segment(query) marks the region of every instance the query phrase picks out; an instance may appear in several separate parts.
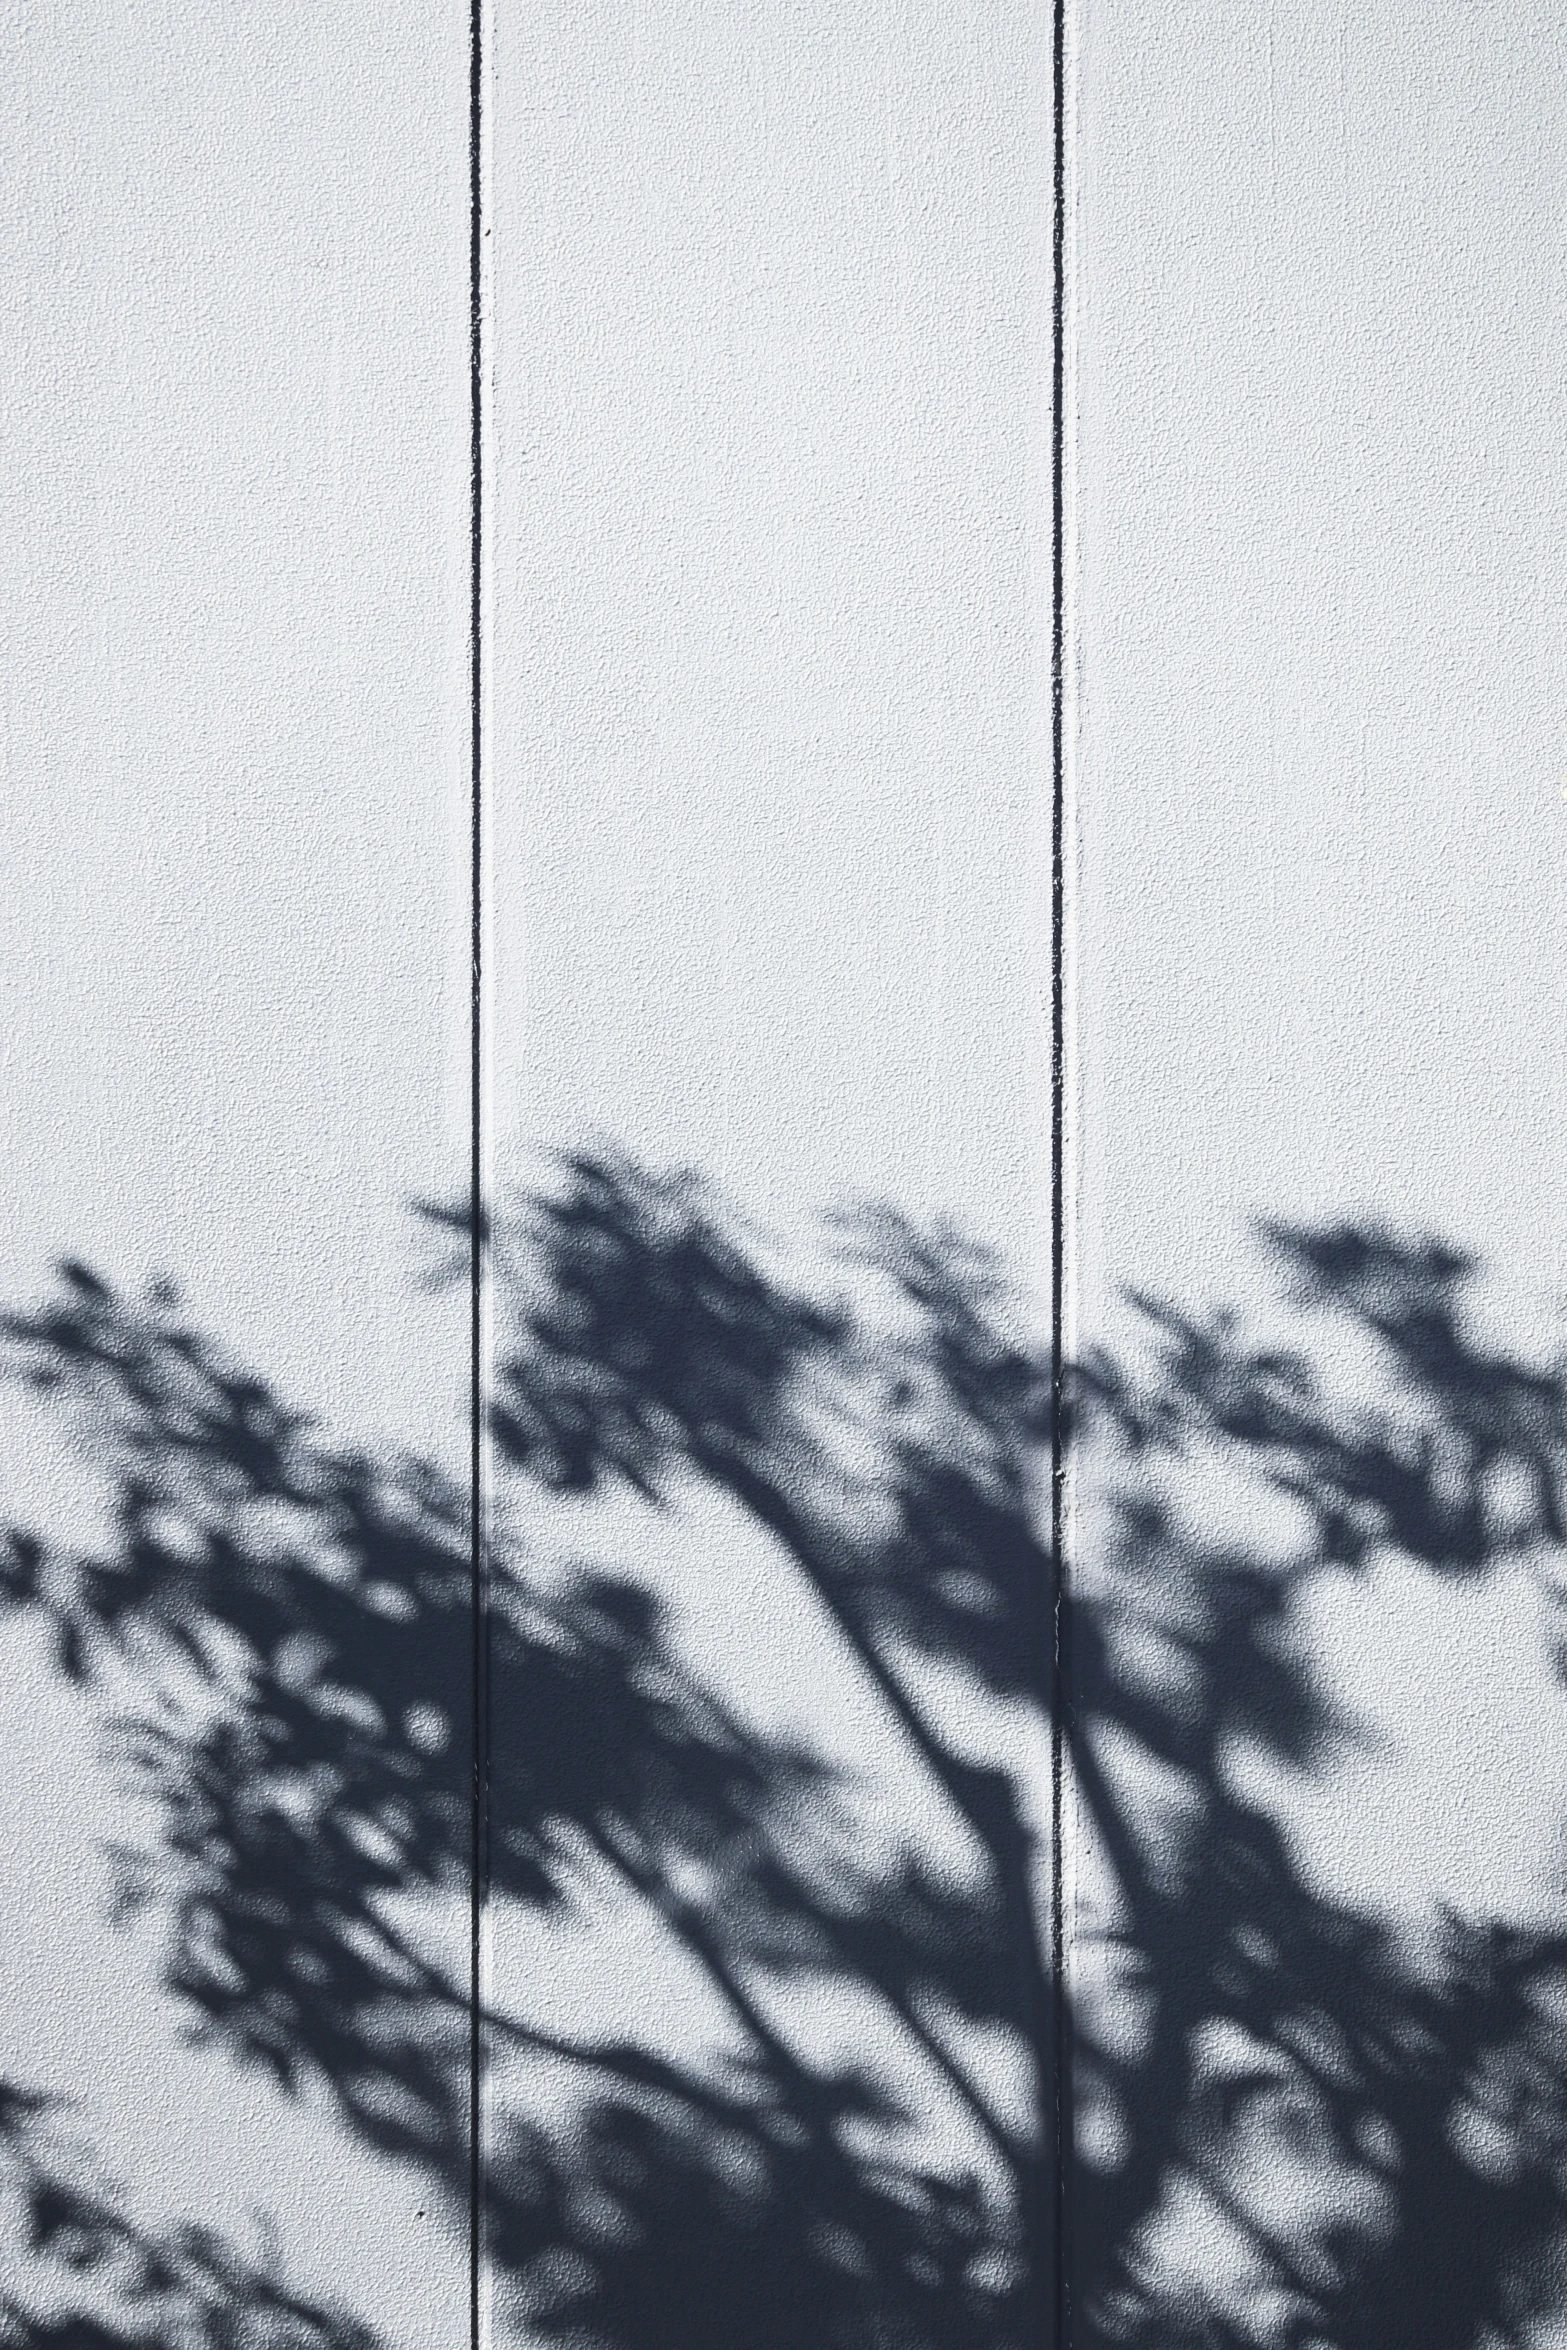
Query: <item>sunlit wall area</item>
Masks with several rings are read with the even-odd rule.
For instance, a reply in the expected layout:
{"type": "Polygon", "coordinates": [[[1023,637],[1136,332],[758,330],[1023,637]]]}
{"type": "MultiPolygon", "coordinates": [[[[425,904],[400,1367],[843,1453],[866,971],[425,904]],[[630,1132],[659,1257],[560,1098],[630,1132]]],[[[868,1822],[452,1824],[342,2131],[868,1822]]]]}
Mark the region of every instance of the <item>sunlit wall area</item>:
{"type": "Polygon", "coordinates": [[[554,1148],[594,1133],[694,1165],[782,1214],[859,1194],[958,1219],[1037,1276],[1047,1227],[1049,438],[1050,31],[1029,8],[972,10],[910,2],[871,9],[547,8],[496,21],[492,209],[494,507],[489,580],[496,1135],[554,1148]]]}
{"type": "Polygon", "coordinates": [[[497,1194],[495,1539],[514,1619],[496,1635],[491,1976],[497,2023],[489,2176],[496,2322],[622,2345],[1037,2340],[1051,2289],[1044,2085],[1049,1767],[1038,1703],[1049,1654],[1037,1512],[1049,1258],[1051,29],[1032,7],[648,6],[496,12],[491,160],[494,498],[487,559],[492,1144],[497,1194]]]}
{"type": "MultiPolygon", "coordinates": [[[[7,1325],[0,1472],[5,1548],[0,1724],[4,1805],[0,2308],[27,2340],[349,2342],[455,2343],[465,2328],[464,2198],[384,2116],[370,2127],[345,2040],[301,2023],[309,1941],[346,1888],[319,1820],[334,1762],[284,1733],[316,1710],[311,1688],[355,1677],[349,1619],[327,1626],[315,1602],[357,1543],[365,1583],[389,1578],[382,1537],[353,1535],[349,1474],[317,1456],[291,1416],[321,1414],[320,1445],[462,1462],[467,1428],[462,1308],[415,1287],[426,1249],[411,1204],[463,1185],[467,1143],[467,21],[455,9],[355,4],[229,10],[96,0],[17,16],[6,35],[3,599],[3,1294],[7,1325]]],[[[466,1931],[464,1883],[412,1904],[437,1945],[466,1931]]]]}
{"type": "Polygon", "coordinates": [[[1077,2341],[1400,2344],[1557,2341],[1563,2328],[1563,1698],[1560,1668],[1564,795],[1560,317],[1567,47],[1551,10],[1388,5],[1080,10],[1075,28],[1073,582],[1077,836],[1075,1322],[1085,1378],[1075,1515],[1077,2173],[1072,2268],[1077,2341]]]}

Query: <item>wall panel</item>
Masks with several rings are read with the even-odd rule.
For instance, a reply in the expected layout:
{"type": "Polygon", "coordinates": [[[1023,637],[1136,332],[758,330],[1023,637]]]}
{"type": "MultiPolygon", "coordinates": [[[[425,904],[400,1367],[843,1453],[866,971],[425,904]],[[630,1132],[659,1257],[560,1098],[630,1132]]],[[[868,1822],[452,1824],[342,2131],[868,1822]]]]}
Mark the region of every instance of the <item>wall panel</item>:
{"type": "Polygon", "coordinates": [[[617,5],[496,13],[493,74],[493,468],[487,590],[492,1119],[500,1246],[495,1287],[497,1569],[554,1611],[496,1631],[490,1983],[514,2034],[545,2032],[577,2056],[497,2055],[490,2149],[497,2319],[629,2344],[1013,2339],[1044,2322],[1041,2082],[1048,1760],[1037,1700],[1049,1653],[1035,1513],[1037,1374],[1024,1361],[1049,1315],[1049,463],[1051,75],[1050,26],[1031,8],[617,5]],[[994,1251],[997,1296],[985,1298],[975,1249],[994,1251]]]}
{"type": "MultiPolygon", "coordinates": [[[[390,2343],[453,2344],[466,2333],[466,2169],[405,2124],[386,1948],[351,1982],[350,1943],[370,1878],[351,1846],[398,1760],[367,1745],[355,1794],[334,1689],[390,1705],[395,1690],[369,1589],[399,1574],[386,1527],[349,1520],[391,1494],[410,1448],[464,1468],[468,1356],[461,1300],[417,1288],[430,1245],[412,1204],[466,1180],[467,27],[453,10],[363,5],[218,9],[93,0],[8,16],[5,149],[3,837],[4,1307],[34,1325],[8,1330],[0,1479],[8,1541],[3,1641],[4,2310],[36,2340],[349,2342],[348,2312],[390,2343]],[[77,1259],[102,1286],[54,1279],[57,1258],[77,1259]]],[[[405,1923],[442,1963],[464,1964],[468,1893],[464,1865],[442,1886],[409,1884],[405,1923]]],[[[465,2136],[466,2015],[457,2012],[458,2066],[430,2087],[465,2136]]]]}
{"type": "Polygon", "coordinates": [[[1558,1655],[1562,1022],[1561,244],[1563,35],[1549,9],[1386,6],[1173,10],[1084,6],[1076,23],[1075,388],[1077,1350],[1111,1352],[1083,1435],[1077,1491],[1076,2184],[1073,2342],[1543,2343],[1561,2331],[1561,1687],[1558,1655]]]}

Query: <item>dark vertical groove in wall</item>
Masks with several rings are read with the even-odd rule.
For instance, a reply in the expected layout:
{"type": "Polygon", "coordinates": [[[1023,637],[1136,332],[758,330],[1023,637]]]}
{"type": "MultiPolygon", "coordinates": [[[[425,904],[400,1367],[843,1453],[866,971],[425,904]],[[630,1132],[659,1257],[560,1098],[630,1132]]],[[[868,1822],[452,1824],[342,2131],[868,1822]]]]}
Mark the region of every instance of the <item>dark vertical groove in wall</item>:
{"type": "Polygon", "coordinates": [[[1064,1550],[1065,1494],[1065,968],[1066,862],[1065,527],[1066,125],[1065,52],[1066,0],[1054,0],[1052,56],[1053,90],[1051,481],[1052,521],[1051,709],[1052,809],[1051,936],[1051,1415],[1050,1545],[1052,1565],[1051,1754],[1051,1939],[1054,1974],[1049,2065],[1050,2122],[1054,2141],[1053,2312],[1056,2350],[1068,2350],[1070,2335],[1069,2202],[1072,2167],[1071,2054],[1067,1997],[1064,1808],[1066,1793],[1068,1674],[1067,1568],[1064,1550]]]}
{"type": "Polygon", "coordinates": [[[469,1955],[469,2329],[473,2350],[481,2343],[481,2270],[483,2243],[482,2043],[482,1943],[488,1787],[487,1620],[483,1496],[483,1282],[486,1220],[483,1193],[483,980],[482,612],[483,544],[482,0],[470,0],[469,73],[469,215],[470,563],[470,1311],[469,1320],[471,1663],[472,1742],[469,1955]]]}

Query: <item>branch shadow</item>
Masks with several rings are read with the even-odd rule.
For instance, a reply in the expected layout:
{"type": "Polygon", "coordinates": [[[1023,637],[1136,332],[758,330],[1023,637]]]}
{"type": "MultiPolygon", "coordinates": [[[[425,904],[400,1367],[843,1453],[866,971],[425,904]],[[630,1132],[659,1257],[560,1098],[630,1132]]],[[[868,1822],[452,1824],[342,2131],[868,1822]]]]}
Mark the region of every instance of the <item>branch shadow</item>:
{"type": "MultiPolygon", "coordinates": [[[[1050,1367],[994,1266],[956,1234],[867,1209],[833,1220],[809,1280],[700,1181],[604,1154],[568,1159],[488,1235],[497,1331],[486,1564],[487,1894],[496,1940],[485,2012],[487,2247],[501,2337],[607,2350],[1007,2350],[1054,2338],[1056,2261],[1064,2259],[1074,2347],[1463,2350],[1536,2341],[1567,2294],[1567,1938],[1454,1915],[1429,1949],[1314,1886],[1236,1754],[1320,1774],[1354,1734],[1299,1634],[1301,1601],[1328,1573],[1367,1587],[1389,1555],[1438,1580],[1496,1581],[1560,1545],[1567,1386],[1475,1338],[1464,1302],[1475,1268],[1446,1250],[1366,1230],[1263,1234],[1301,1343],[1266,1349],[1223,1312],[1200,1322],[1149,1302],[1139,1360],[1089,1359],[1070,1381],[1073,1472],[1103,1507],[1067,1622],[1069,1793],[1097,1884],[1069,1979],[1071,2081],[1054,2082],[1045,1763],[1053,1592],[1039,1506],[1050,1453],[1050,1367]],[[820,1734],[835,1709],[880,1724],[871,1798],[852,1732],[820,1734]],[[1075,2117],[1069,2177],[1055,2175],[1058,2092],[1075,2117]],[[796,1703],[757,1704],[769,1674],[796,1703]]],[[[75,1549],[11,1529],[2,1592],[48,1629],[61,1675],[144,1691],[114,1733],[114,1767],[150,1801],[158,1832],[117,1856],[124,1913],[147,1920],[193,2031],[290,2089],[325,2088],[347,2126],[459,2208],[468,2190],[470,2009],[431,1919],[467,1902],[471,1848],[471,1535],[467,1497],[428,1463],[341,1448],[188,1324],[172,1292],[127,1298],[73,1264],[42,1308],[4,1321],[14,1370],[69,1413],[105,1494],[103,1539],[75,1549]]],[[[291,2301],[207,2236],[148,2247],[104,2199],[37,2154],[39,2116],[13,2092],[0,2132],[41,2255],[66,2271],[80,2242],[120,2295],[110,2315],[0,2311],[18,2340],[363,2344],[351,2322],[291,2301]]]]}

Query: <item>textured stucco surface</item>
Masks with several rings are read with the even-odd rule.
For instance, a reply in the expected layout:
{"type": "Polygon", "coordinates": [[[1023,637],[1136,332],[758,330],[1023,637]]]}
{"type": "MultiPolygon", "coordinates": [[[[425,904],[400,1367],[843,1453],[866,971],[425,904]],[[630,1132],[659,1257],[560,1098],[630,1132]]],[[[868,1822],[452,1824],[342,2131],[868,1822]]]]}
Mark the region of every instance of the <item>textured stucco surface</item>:
{"type": "MultiPolygon", "coordinates": [[[[1557,323],[1563,311],[1567,48],[1556,12],[1532,6],[1107,7],[1077,11],[1074,424],[1076,1329],[1081,1343],[1136,1334],[1128,1292],[1255,1311],[1264,1334],[1324,1357],[1344,1413],[1409,1413],[1403,1458],[1443,1443],[1395,1362],[1280,1304],[1256,1224],[1384,1225],[1479,1257],[1472,1341],[1525,1368],[1560,1359],[1563,1291],[1564,867],[1563,403],[1557,323]]],[[[1409,1948],[1494,1927],[1561,1928],[1564,1709],[1556,1641],[1558,1563],[1544,1525],[1532,1556],[1501,1571],[1456,1572],[1390,1537],[1359,1563],[1320,1556],[1269,1639],[1304,1663],[1340,1720],[1288,1768],[1268,1768],[1236,1733],[1220,1779],[1261,1800],[1310,1899],[1386,1925],[1409,1948]]],[[[1361,2155],[1331,2152],[1308,2094],[1292,2125],[1215,2124],[1222,2188],[1168,2191],[1141,2241],[1149,2272],[1179,2280],[1164,2316],[1269,2340],[1284,2320],[1245,2214],[1285,2229],[1309,2279],[1334,2228],[1384,2227],[1361,2155]]],[[[1432,2219],[1410,2185],[1411,2277],[1444,2278],[1424,2319],[1415,2285],[1389,2305],[1346,2297],[1342,2322],[1470,2340],[1461,2231],[1485,2202],[1485,2162],[1464,2152],[1446,2217],[1432,2219]]],[[[1181,1501],[1213,1564],[1284,1559],[1298,1532],[1236,1422],[1181,1501]]],[[[1100,1857],[1085,1825],[1080,1843],[1081,1948],[1106,1921],[1100,1857]]],[[[1559,2283],[1534,2311],[1496,2338],[1559,2340],[1559,2283]]],[[[1424,2119],[1385,2175],[1434,2146],[1460,2144],[1463,2124],[1424,2119]]],[[[1085,1492],[1078,1540],[1087,1562],[1102,1539],[1085,1492]]],[[[1243,2036],[1215,2068],[1249,2061],[1243,2036]]]]}
{"type": "MultiPolygon", "coordinates": [[[[8,1307],[35,1298],[55,1256],[74,1253],[118,1283],[165,1273],[183,1285],[193,1319],[339,1428],[462,1457],[465,1348],[445,1303],[413,1294],[410,1199],[461,1185],[466,1163],[466,25],[454,9],[339,4],[236,9],[93,0],[7,13],[3,195],[8,281],[5,315],[0,828],[8,899],[0,957],[5,1211],[0,1280],[8,1307]]],[[[51,1669],[44,1644],[10,1623],[5,1632],[0,1768],[6,1790],[0,1978],[8,2080],[68,2100],[62,2119],[146,2227],[200,2220],[255,2256],[273,2225],[280,2275],[302,2291],[348,2298],[409,2348],[457,2341],[464,2326],[460,2246],[416,2219],[421,2181],[364,2155],[312,2097],[292,2101],[258,2072],[183,2046],[189,2014],[158,1989],[154,1943],[110,1928],[111,1843],[144,1825],[109,1786],[102,1715],[51,1669]]],[[[5,1515],[64,1537],[92,1522],[94,1485],[12,1392],[0,1452],[5,1515]]],[[[7,2289],[23,2275],[13,2231],[4,2258],[7,2289]]]]}
{"type": "MultiPolygon", "coordinates": [[[[1021,0],[814,0],[777,12],[712,0],[494,8],[486,85],[485,1032],[488,1174],[500,1190],[556,1151],[603,1143],[700,1172],[810,1258],[812,1214],[872,1197],[995,1248],[1037,1335],[1049,1255],[1049,25],[1021,0]]],[[[1478,1255],[1477,1342],[1528,1372],[1556,1347],[1564,1281],[1562,411],[1567,44],[1549,8],[1082,5],[1069,17],[1070,1344],[1139,1343],[1130,1292],[1244,1307],[1291,1336],[1247,1235],[1256,1220],[1392,1223],[1478,1255]]],[[[414,1202],[461,1188],[468,1149],[467,25],[462,11],[350,1],[245,11],[96,0],[16,17],[6,148],[3,806],[4,1302],[27,1297],[63,1253],[130,1284],[167,1271],[203,1322],[345,1438],[464,1464],[465,1304],[415,1284],[414,1202]]],[[[186,2042],[148,1939],[111,1928],[110,1844],[150,1832],[104,1766],[105,1712],[138,1701],[133,1666],[96,1706],[8,1619],[0,1732],[7,1815],[0,1979],[11,2078],[53,2094],[147,2225],[199,2216],[362,2317],[409,2350],[467,2338],[460,2214],[304,2097],[186,2042]]],[[[1195,1796],[1108,1735],[1098,1760],[1166,1857],[1204,1803],[1255,1807],[1295,1891],[1428,1964],[1440,1933],[1560,1925],[1567,1739],[1548,1546],[1448,1574],[1389,1538],[1354,1559],[1313,1553],[1269,1639],[1327,1699],[1316,1745],[1227,1734],[1195,1796]]],[[[494,1466],[495,1523],[544,1590],[584,1573],[633,1579],[742,1737],[795,1739],[839,1778],[856,1865],[916,1853],[949,1890],[981,1885],[972,1841],[778,1538],[697,1474],[644,1502],[521,1495],[494,1466]]],[[[496,2161],[529,2122],[564,2145],[582,2096],[538,2040],[624,2042],[721,2084],[744,2037],[665,1917],[583,1856],[572,1905],[494,1904],[484,1981],[506,2027],[536,2036],[490,2083],[496,2161]]],[[[1288,2104],[1220,2139],[1230,2210],[1172,2158],[1130,2250],[1161,2318],[1267,2348],[1292,2321],[1245,2214],[1313,2260],[1379,2225],[1376,2127],[1330,2161],[1288,2104]]],[[[827,2074],[851,2056],[908,2109],[861,2142],[953,2181],[986,2167],[972,2108],[872,1983],[811,1959],[774,1996],[779,2033],[827,2074]]],[[[1300,1546],[1302,1515],[1215,1418],[1160,1500],[1171,1555],[1264,1582],[1300,1546]]],[[[1007,1778],[1044,1850],[1049,1758],[1026,1698],[930,1653],[897,1661],[950,1753],[1007,1778]]],[[[1135,2048],[1143,1987],[1098,1942],[1121,1914],[1085,1805],[1068,1837],[1084,2017],[1108,2047],[1135,2048]]],[[[805,1413],[788,1461],[850,1555],[874,1556],[892,1480],[881,1426],[836,1460],[805,1413]]],[[[91,1536],[96,1497],[33,1402],[5,1402],[3,1512],[91,1536]]],[[[1205,1602],[1159,1576],[1125,1647],[1151,1688],[1205,1602]]],[[[1027,2114],[1027,2050],[937,2018],[1004,2121],[1027,2114]]],[[[1342,1430],[1388,1401],[1386,1362],[1318,1329],[1342,1430]]],[[[1091,1599],[1111,1550],[1091,1458],[1073,1489],[1073,1555],[1091,1599]]],[[[446,1898],[408,1917],[428,1956],[462,1974],[467,1910],[446,1898]]],[[[1120,2117],[1084,2098],[1086,2155],[1112,2168],[1120,2117]]],[[[494,1694],[503,1739],[529,1735],[504,1673],[494,1694]]],[[[1517,2343],[1562,2339],[1549,2293],[1517,2343]]],[[[502,2274],[496,2338],[528,2339],[502,2274]]],[[[1214,2030],[1210,2080],[1243,2070],[1214,2030]]]]}
{"type": "Polygon", "coordinates": [[[1557,558],[1566,499],[1555,327],[1564,291],[1563,33],[1548,9],[1398,6],[1083,10],[1078,39],[1077,627],[1080,647],[1082,1251],[1085,1320],[1123,1279],[1209,1287],[1246,1216],[1378,1212],[1421,1220],[1551,1294],[1561,1287],[1563,644],[1557,558]]]}
{"type": "MultiPolygon", "coordinates": [[[[1565,292],[1567,44],[1548,10],[1398,7],[1084,11],[1078,35],[1077,731],[1078,1328],[1085,1338],[1122,1326],[1127,1288],[1210,1305],[1255,1294],[1254,1221],[1378,1218],[1480,1255],[1496,1334],[1527,1353],[1559,1347],[1567,1202],[1560,1165],[1567,971],[1563,956],[1567,672],[1558,557],[1567,503],[1556,321],[1565,292]]],[[[1398,1877],[1476,1897],[1494,1867],[1526,1904],[1560,1872],[1550,1810],[1561,1781],[1551,1674],[1526,1633],[1479,1668],[1467,1704],[1496,1714],[1477,1739],[1446,1715],[1438,1665],[1460,1628],[1444,1619],[1348,1658],[1361,1697],[1410,1720],[1410,1812],[1351,1804],[1323,1827],[1322,1865],[1384,1892],[1398,1877]],[[1478,1795],[1440,1835],[1421,1829],[1422,1804],[1455,1767],[1478,1795]],[[1551,1727],[1531,1742],[1522,1727],[1537,1703],[1551,1727]]]]}
{"type": "Polygon", "coordinates": [[[1034,10],[903,4],[768,12],[617,2],[603,11],[549,5],[497,23],[494,140],[496,499],[491,584],[496,1129],[551,1144],[600,1129],[652,1154],[690,1160],[775,1212],[876,1192],[973,1223],[1036,1271],[1044,1226],[1047,816],[1049,51],[1034,10]]]}
{"type": "MultiPolygon", "coordinates": [[[[498,1177],[542,1152],[609,1142],[656,1166],[692,1166],[810,1256],[812,1218],[867,1198],[954,1224],[998,1251],[1037,1321],[1048,1259],[1048,467],[1050,68],[1047,27],[1035,9],[892,0],[789,11],[618,0],[601,11],[553,4],[496,20],[493,150],[493,515],[486,600],[493,1002],[489,1075],[498,1177]]],[[[565,1508],[546,1535],[562,1556],[637,1578],[669,1612],[681,1652],[750,1726],[803,1740],[842,1780],[862,1822],[858,1857],[924,1851],[960,1884],[976,1862],[949,1808],[785,1549],[695,1483],[671,1519],[624,1500],[565,1508]]],[[[645,1907],[611,1891],[575,1927],[546,1929],[497,1908],[489,1972],[501,2008],[577,2037],[620,2033],[719,2084],[737,2051],[732,2015],[645,1907]]],[[[868,2143],[919,2148],[954,2178],[988,2158],[973,2122],[871,1982],[823,1962],[765,1992],[787,2038],[825,2068],[863,2062],[913,2118],[870,2127],[868,2143]]],[[[913,1683],[960,1750],[1022,1774],[1035,1818],[1043,1805],[1043,1747],[1026,1722],[941,1665],[913,1683]]],[[[1026,2112],[1032,2058],[1009,2035],[965,2053],[1009,2115],[1026,2112]]],[[[558,2129],[563,2084],[537,2065],[496,2088],[558,2129]]],[[[877,1525],[875,1432],[851,1540],[877,1525]]]]}

